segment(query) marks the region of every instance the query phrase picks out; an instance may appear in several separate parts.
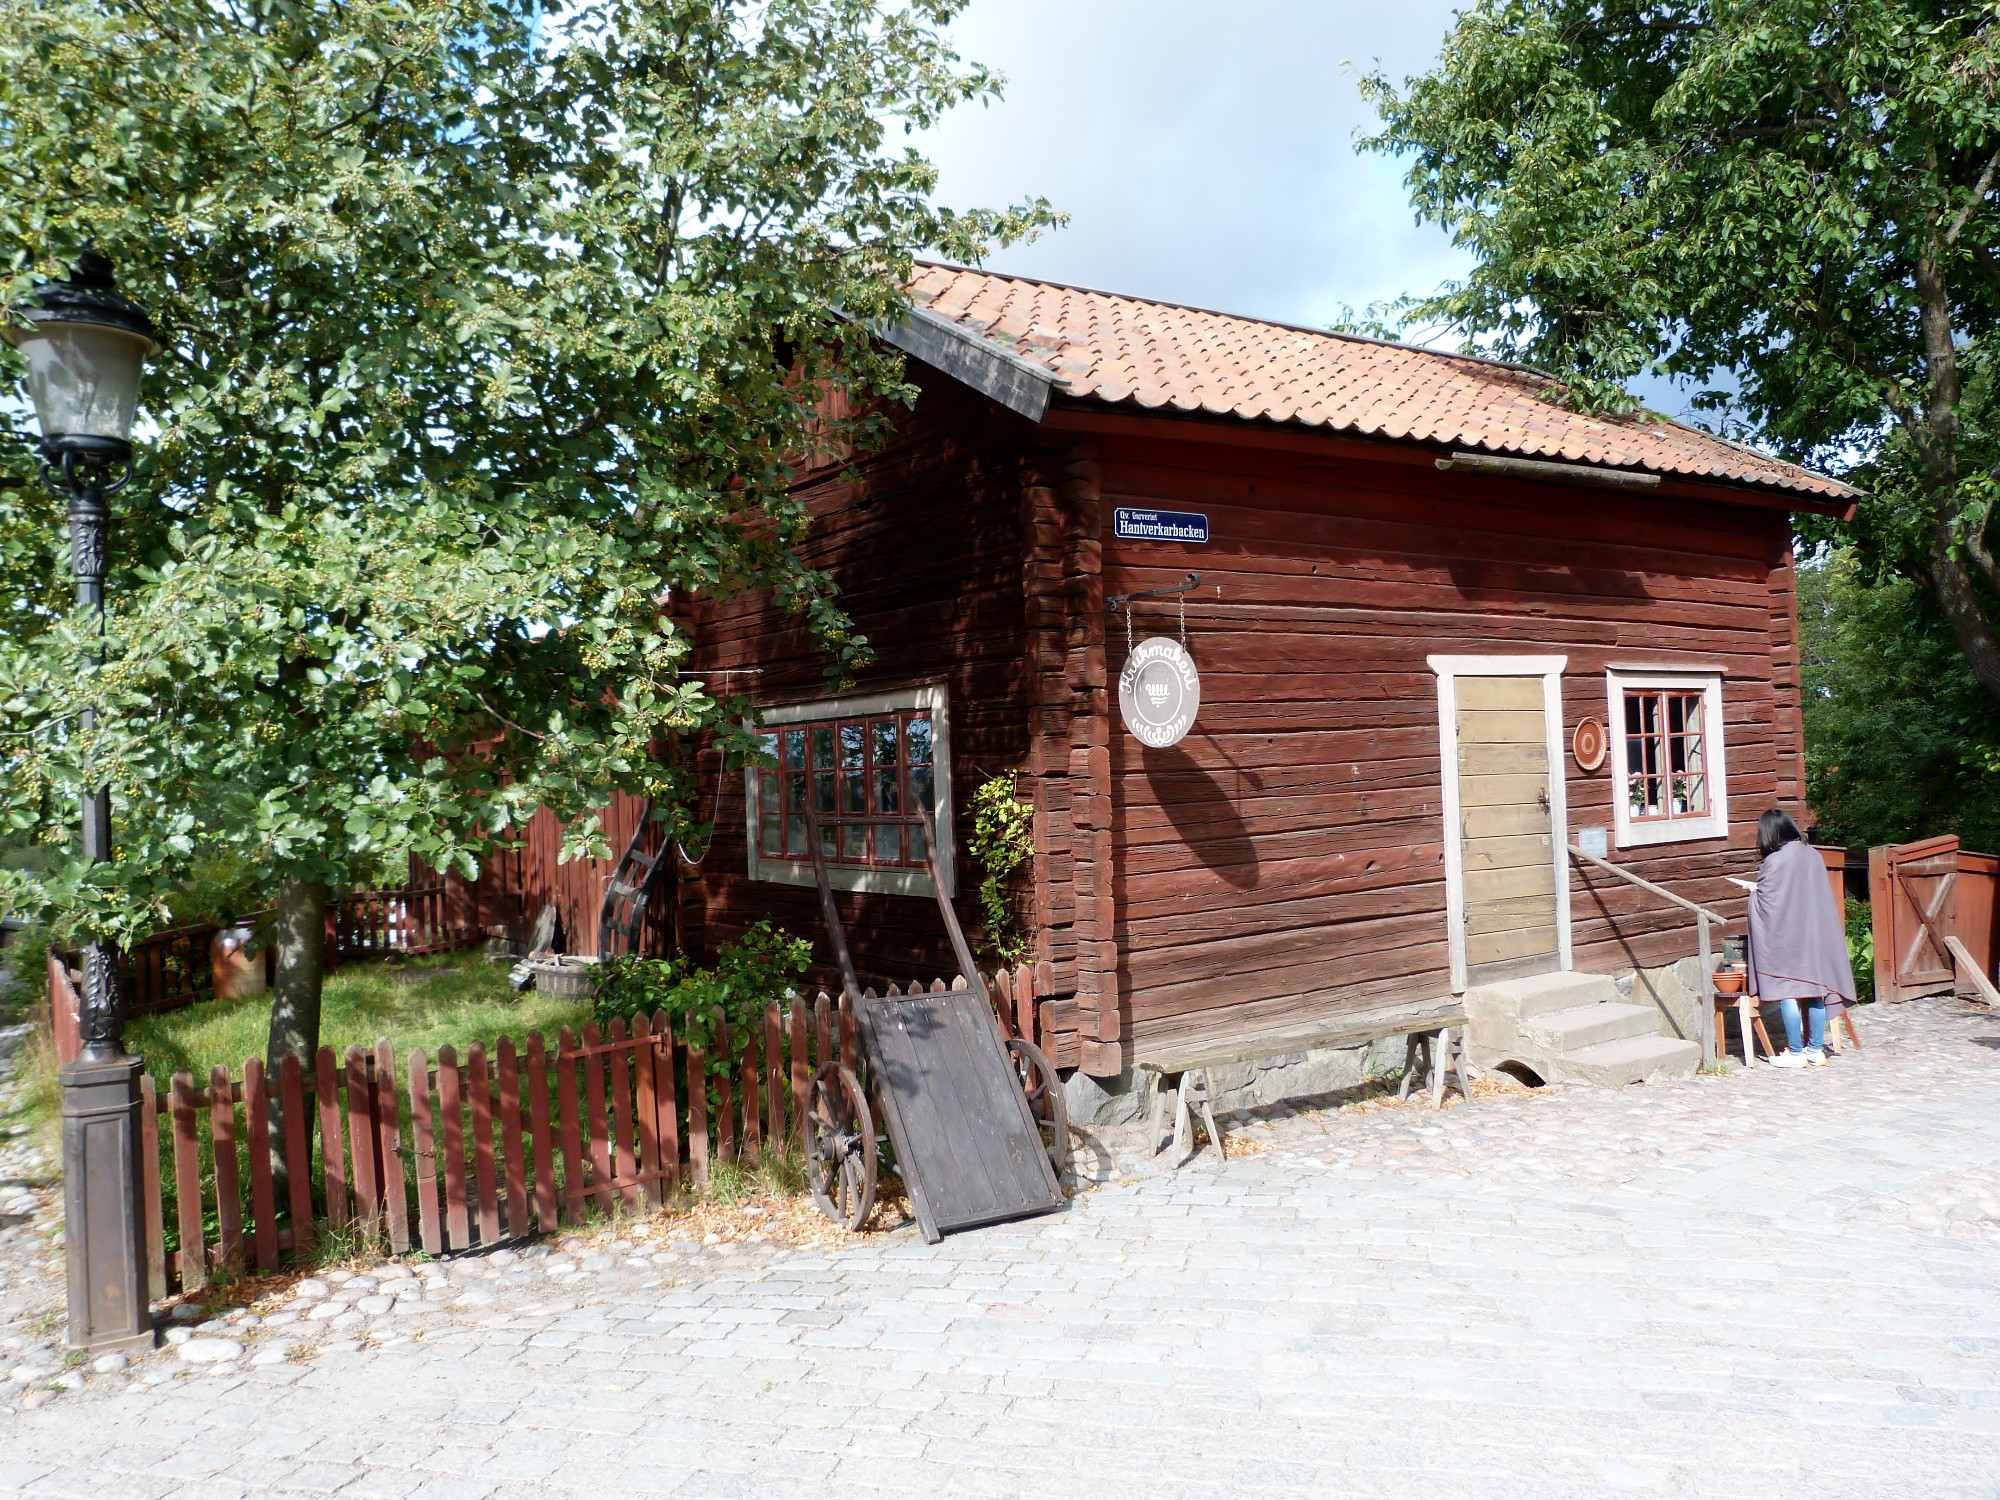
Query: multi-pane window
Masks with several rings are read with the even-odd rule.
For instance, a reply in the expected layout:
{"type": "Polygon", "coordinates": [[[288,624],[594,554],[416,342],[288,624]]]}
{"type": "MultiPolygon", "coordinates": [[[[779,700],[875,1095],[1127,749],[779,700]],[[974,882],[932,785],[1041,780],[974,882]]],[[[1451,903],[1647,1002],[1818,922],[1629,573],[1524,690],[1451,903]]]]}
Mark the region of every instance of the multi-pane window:
{"type": "Polygon", "coordinates": [[[763,747],[771,762],[757,776],[759,852],[765,859],[811,861],[809,806],[818,820],[822,856],[830,864],[895,869],[926,866],[926,853],[921,825],[908,822],[919,805],[935,812],[933,725],[929,711],[915,710],[783,725],[763,734],[763,747]]]}
{"type": "Polygon", "coordinates": [[[1634,822],[1693,818],[1706,820],[1710,814],[1706,735],[1706,692],[1699,690],[1641,689],[1627,688],[1624,693],[1625,792],[1629,818],[1634,822]]]}

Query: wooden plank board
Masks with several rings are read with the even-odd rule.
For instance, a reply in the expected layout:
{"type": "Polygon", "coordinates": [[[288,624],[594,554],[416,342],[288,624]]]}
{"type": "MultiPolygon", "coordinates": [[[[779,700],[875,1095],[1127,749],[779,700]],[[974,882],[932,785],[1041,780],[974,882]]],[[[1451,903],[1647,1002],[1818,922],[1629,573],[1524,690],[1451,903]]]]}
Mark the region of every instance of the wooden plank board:
{"type": "Polygon", "coordinates": [[[279,1247],[269,1122],[269,1107],[262,1061],[253,1058],[245,1060],[244,1073],[245,1139],[248,1154],[252,1191],[253,1243],[258,1270],[269,1274],[278,1268],[279,1247]]]}
{"type": "Polygon", "coordinates": [[[466,1065],[466,1091],[471,1109],[473,1144],[474,1186],[476,1191],[480,1245],[490,1247],[499,1240],[499,1213],[492,1103],[493,1087],[489,1059],[482,1043],[474,1043],[468,1050],[466,1065]]]}
{"type": "Polygon", "coordinates": [[[1460,743],[1459,763],[1461,775],[1468,776],[1535,774],[1546,774],[1548,763],[1546,744],[1539,741],[1509,744],[1460,743]]]}
{"type": "Polygon", "coordinates": [[[528,1069],[530,1104],[530,1127],[534,1180],[533,1190],[536,1227],[544,1234],[554,1233],[557,1225],[557,1203],[552,1130],[550,1116],[546,1048],[542,1036],[538,1032],[530,1034],[528,1042],[528,1069]]]}
{"type": "Polygon", "coordinates": [[[192,1073],[183,1070],[173,1073],[170,1091],[177,1215],[180,1238],[179,1262],[182,1294],[198,1292],[207,1286],[207,1261],[200,1167],[196,1129],[197,1115],[192,1073]]]}
{"type": "Polygon", "coordinates": [[[471,1240],[466,1183],[466,1159],[464,1147],[460,1076],[455,1049],[448,1043],[438,1049],[438,1105],[440,1121],[439,1133],[444,1165],[444,1213],[447,1248],[454,1250],[469,1248],[471,1240]]]}
{"type": "Polygon", "coordinates": [[[1544,685],[1539,675],[1515,676],[1464,676],[1457,680],[1455,689],[1460,712],[1490,710],[1532,711],[1538,717],[1544,708],[1544,685]]]}
{"type": "Polygon", "coordinates": [[[397,1254],[406,1253],[410,1244],[407,1201],[403,1168],[399,1105],[393,1052],[389,1040],[378,1039],[375,1055],[375,1111],[382,1180],[381,1187],[389,1246],[397,1254]]]}
{"type": "Polygon", "coordinates": [[[1461,744],[1546,744],[1546,721],[1539,704],[1533,712],[1509,711],[1478,712],[1461,710],[1458,717],[1458,736],[1461,744]]]}
{"type": "Polygon", "coordinates": [[[140,1074],[141,1106],[141,1158],[143,1163],[149,1296],[156,1300],[164,1298],[168,1292],[164,1243],[164,1212],[160,1166],[158,1122],[159,1107],[155,1083],[149,1072],[140,1074]]]}
{"type": "Polygon", "coordinates": [[[1467,937],[1467,963],[1473,965],[1545,955],[1553,958],[1558,950],[1556,929],[1552,923],[1544,926],[1515,928],[1467,937]]]}
{"type": "Polygon", "coordinates": [[[516,1048],[511,1038],[501,1037],[497,1044],[497,1059],[500,1114],[498,1141],[504,1190],[505,1232],[511,1238],[523,1238],[535,1231],[528,1204],[526,1185],[527,1180],[520,1094],[520,1077],[516,1048]]]}
{"type": "Polygon", "coordinates": [[[286,1054],[279,1063],[279,1095],[292,1229],[292,1255],[295,1263],[309,1263],[315,1236],[315,1225],[312,1209],[311,1120],[305,1105],[302,1072],[297,1056],[286,1054]]]}
{"type": "Polygon", "coordinates": [[[328,1225],[334,1232],[345,1228],[350,1221],[343,1150],[343,1137],[334,1052],[330,1046],[322,1046],[315,1056],[316,1103],[319,1115],[322,1152],[321,1166],[328,1225]]]}
{"type": "Polygon", "coordinates": [[[1059,1210],[1067,1205],[1017,1076],[997,1037],[989,1003],[964,989],[940,993],[864,998],[856,1009],[859,1028],[900,1168],[928,1237],[953,1230],[1059,1210]]]}
{"type": "Polygon", "coordinates": [[[1517,775],[1467,776],[1460,780],[1460,800],[1462,808],[1498,806],[1539,806],[1540,797],[1546,793],[1548,782],[1546,774],[1517,775]]]}
{"type": "Polygon", "coordinates": [[[227,1069],[218,1063],[211,1070],[209,1091],[212,1145],[215,1168],[219,1263],[227,1271],[233,1271],[239,1262],[242,1246],[242,1226],[237,1136],[232,1082],[227,1069]]]}
{"type": "Polygon", "coordinates": [[[409,1086],[412,1121],[414,1165],[419,1203],[419,1241],[426,1253],[435,1256],[444,1251],[436,1170],[437,1155],[432,1113],[428,1061],[422,1049],[413,1049],[408,1058],[409,1086]]]}

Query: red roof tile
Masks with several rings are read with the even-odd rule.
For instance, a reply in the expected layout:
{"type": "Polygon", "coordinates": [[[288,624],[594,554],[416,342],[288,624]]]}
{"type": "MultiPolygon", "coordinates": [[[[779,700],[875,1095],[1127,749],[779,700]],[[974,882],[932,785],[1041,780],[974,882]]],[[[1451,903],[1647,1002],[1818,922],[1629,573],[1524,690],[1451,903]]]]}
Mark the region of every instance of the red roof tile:
{"type": "Polygon", "coordinates": [[[1542,399],[1553,382],[1544,374],[1503,363],[956,266],[925,264],[910,286],[914,302],[1060,376],[1070,396],[1144,408],[1225,415],[1551,461],[1577,462],[1783,490],[1829,499],[1851,499],[1857,492],[1835,480],[1657,415],[1585,416],[1542,399]]]}

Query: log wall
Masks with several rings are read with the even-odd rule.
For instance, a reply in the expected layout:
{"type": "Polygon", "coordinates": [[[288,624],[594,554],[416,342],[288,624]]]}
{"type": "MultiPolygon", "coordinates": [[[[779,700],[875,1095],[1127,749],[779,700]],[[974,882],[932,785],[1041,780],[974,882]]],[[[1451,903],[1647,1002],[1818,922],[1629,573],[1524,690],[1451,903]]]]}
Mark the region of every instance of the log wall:
{"type": "MultiPolygon", "coordinates": [[[[1723,666],[1731,837],[1621,853],[1621,864],[1686,896],[1735,915],[1743,903],[1724,875],[1753,873],[1755,818],[1775,801],[1802,813],[1796,639],[1787,516],[1774,510],[1440,473],[1432,465],[1290,454],[1106,436],[1098,448],[1106,537],[1115,505],[1205,511],[1211,520],[1209,546],[1105,541],[1102,586],[1111,594],[1163,587],[1199,569],[1203,585],[1185,601],[1189,643],[1204,680],[1199,720],[1180,746],[1150,751],[1120,728],[1110,738],[1119,990],[1127,1058],[1166,1046],[1449,991],[1437,697],[1429,654],[1565,654],[1564,745],[1584,716],[1606,721],[1608,664],[1723,666]]],[[[1574,876],[1571,890],[1575,967],[1603,971],[1668,962],[1694,950],[1682,918],[1625,884],[1574,876]]],[[[1565,755],[1570,829],[1611,826],[1611,766],[1586,775],[1565,755]]],[[[1137,637],[1179,629],[1172,599],[1139,604],[1137,637]]],[[[1122,621],[1113,623],[1108,668],[1114,682],[1125,653],[1122,621]]]]}
{"type": "MultiPolygon", "coordinates": [[[[807,476],[798,490],[815,519],[801,555],[832,574],[842,606],[868,641],[874,657],[839,694],[878,692],[940,681],[948,687],[959,915],[983,961],[992,959],[978,921],[977,880],[966,851],[969,793],[991,774],[1022,771],[1029,761],[1031,677],[1023,544],[1026,422],[952,383],[937,379],[925,392],[890,446],[854,467],[807,476]]],[[[714,809],[718,833],[700,868],[683,867],[680,933],[685,950],[706,957],[762,917],[814,942],[814,983],[838,984],[815,889],[748,879],[742,774],[722,771],[719,752],[708,748],[698,758],[704,818],[714,809]]],[[[827,658],[814,649],[802,621],[779,611],[761,592],[693,603],[696,673],[758,672],[726,681],[761,705],[793,703],[835,696],[826,681],[827,658]]],[[[956,971],[956,963],[932,898],[836,891],[835,898],[862,983],[884,986],[956,971]]]]}

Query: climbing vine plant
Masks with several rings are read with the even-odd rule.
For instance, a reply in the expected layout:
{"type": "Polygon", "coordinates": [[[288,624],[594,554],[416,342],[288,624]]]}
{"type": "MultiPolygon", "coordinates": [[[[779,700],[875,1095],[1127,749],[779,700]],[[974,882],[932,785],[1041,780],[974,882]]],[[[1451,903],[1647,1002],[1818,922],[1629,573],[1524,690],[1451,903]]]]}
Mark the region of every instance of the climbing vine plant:
{"type": "Polygon", "coordinates": [[[973,827],[968,849],[982,873],[979,894],[986,931],[1003,964],[1011,967],[1025,960],[1029,950],[1028,938],[1020,928],[1007,888],[1008,879],[1033,855],[1032,806],[1016,797],[1016,777],[1012,773],[990,777],[972,795],[973,827]]]}

